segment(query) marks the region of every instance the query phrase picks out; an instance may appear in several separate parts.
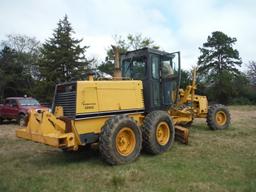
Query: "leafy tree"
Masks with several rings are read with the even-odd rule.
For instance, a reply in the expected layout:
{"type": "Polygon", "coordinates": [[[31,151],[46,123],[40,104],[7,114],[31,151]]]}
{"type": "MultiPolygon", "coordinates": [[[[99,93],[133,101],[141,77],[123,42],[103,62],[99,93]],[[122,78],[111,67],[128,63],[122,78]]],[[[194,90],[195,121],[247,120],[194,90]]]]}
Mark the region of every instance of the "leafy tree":
{"type": "Polygon", "coordinates": [[[22,95],[26,93],[25,87],[21,85],[25,84],[25,80],[23,74],[22,75],[23,70],[23,66],[17,60],[18,56],[17,52],[15,50],[8,47],[4,47],[2,51],[0,53],[0,100],[4,99],[5,97],[12,96],[24,96],[22,95]]]}
{"type": "MultiPolygon", "coordinates": [[[[24,92],[28,95],[33,95],[34,84],[36,79],[38,79],[38,68],[36,64],[37,64],[39,56],[39,52],[40,42],[34,37],[30,37],[26,35],[14,34],[9,34],[8,36],[7,34],[7,39],[2,41],[1,44],[2,47],[8,47],[12,50],[15,50],[15,59],[17,64],[21,66],[22,66],[22,71],[21,76],[24,81],[21,86],[24,90],[24,92]]],[[[18,80],[16,83],[19,84],[18,80]]]]}
{"type": "Polygon", "coordinates": [[[199,48],[201,54],[198,59],[198,69],[199,75],[203,76],[204,83],[208,84],[208,85],[212,90],[212,99],[223,103],[227,103],[230,97],[232,97],[232,89],[231,82],[235,76],[241,75],[239,71],[236,67],[241,65],[242,62],[239,54],[238,50],[234,49],[233,46],[237,40],[237,39],[228,36],[222,32],[218,31],[214,31],[211,36],[208,36],[206,44],[205,42],[202,48],[199,48]]]}
{"type": "Polygon", "coordinates": [[[98,71],[99,70],[108,74],[112,75],[113,77],[114,71],[114,63],[110,61],[105,61],[107,62],[102,62],[102,64],[98,67],[98,71]]]}
{"type": "Polygon", "coordinates": [[[192,78],[191,77],[191,73],[189,71],[181,69],[181,76],[180,87],[184,89],[188,86],[186,85],[190,85],[191,83],[192,78]]]}
{"type": "Polygon", "coordinates": [[[256,62],[254,61],[250,61],[248,67],[247,75],[249,79],[252,84],[252,85],[256,86],[256,62]]]}
{"type": "MultiPolygon", "coordinates": [[[[159,46],[155,45],[155,43],[152,39],[147,37],[143,37],[141,34],[137,34],[133,35],[134,34],[130,34],[125,38],[124,38],[121,36],[116,35],[114,36],[115,46],[119,48],[120,50],[120,54],[122,54],[128,51],[140,49],[145,47],[156,48],[154,49],[159,49],[159,46]]],[[[112,47],[109,47],[107,50],[107,56],[105,62],[101,62],[103,63],[97,68],[103,72],[113,75],[114,69],[114,51],[112,47]]]]}
{"type": "Polygon", "coordinates": [[[56,83],[66,82],[74,80],[82,79],[83,76],[90,62],[85,56],[85,53],[89,46],[82,46],[80,45],[83,39],[76,39],[71,36],[75,33],[68,19],[67,14],[63,19],[58,22],[57,27],[54,31],[53,36],[47,40],[43,45],[41,49],[41,58],[39,64],[39,69],[41,77],[41,80],[46,82],[41,83],[45,92],[46,97],[47,95],[47,100],[51,100],[54,91],[54,87],[56,83]]]}
{"type": "Polygon", "coordinates": [[[153,40],[150,38],[146,37],[142,37],[142,35],[140,34],[134,35],[130,34],[127,36],[127,40],[126,47],[128,47],[127,50],[135,50],[140,49],[146,47],[150,47],[155,49],[159,49],[159,46],[155,45],[153,40]]]}

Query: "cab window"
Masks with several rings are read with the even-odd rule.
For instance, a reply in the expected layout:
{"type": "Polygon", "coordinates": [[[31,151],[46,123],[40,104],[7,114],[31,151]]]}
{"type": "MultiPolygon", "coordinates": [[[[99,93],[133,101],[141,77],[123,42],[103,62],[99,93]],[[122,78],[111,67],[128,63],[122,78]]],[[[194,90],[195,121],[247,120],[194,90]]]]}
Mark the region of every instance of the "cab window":
{"type": "Polygon", "coordinates": [[[178,73],[179,67],[178,60],[178,56],[175,54],[171,54],[173,55],[164,56],[161,61],[162,69],[162,78],[169,78],[177,75],[178,73]]]}
{"type": "Polygon", "coordinates": [[[143,80],[145,78],[146,72],[146,57],[139,57],[137,58],[133,58],[124,60],[122,64],[122,76],[126,78],[139,80],[143,80]]]}
{"type": "Polygon", "coordinates": [[[152,75],[153,79],[159,79],[159,57],[154,55],[151,56],[152,71],[152,75]]]}

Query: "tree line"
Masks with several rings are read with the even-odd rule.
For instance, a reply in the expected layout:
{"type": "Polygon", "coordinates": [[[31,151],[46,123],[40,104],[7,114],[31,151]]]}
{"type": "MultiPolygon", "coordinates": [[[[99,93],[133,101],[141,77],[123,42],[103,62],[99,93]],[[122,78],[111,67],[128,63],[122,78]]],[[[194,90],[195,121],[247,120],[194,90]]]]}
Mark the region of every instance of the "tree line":
{"type": "MultiPolygon", "coordinates": [[[[110,45],[106,52],[106,59],[100,63],[94,59],[88,59],[86,52],[90,46],[82,46],[83,39],[77,39],[73,37],[75,32],[70,23],[67,16],[57,22],[57,26],[52,35],[45,42],[41,43],[34,37],[30,37],[25,35],[15,34],[7,35],[7,38],[1,42],[0,59],[0,100],[2,101],[5,97],[12,96],[21,96],[28,95],[36,98],[43,102],[51,102],[54,92],[54,88],[57,83],[67,82],[86,79],[86,74],[93,66],[96,63],[98,70],[113,75],[114,69],[114,52],[110,45]]],[[[198,83],[197,91],[201,94],[207,95],[210,101],[228,104],[256,104],[256,61],[249,62],[247,72],[241,72],[238,67],[242,65],[242,60],[234,46],[237,39],[229,36],[220,31],[216,31],[209,35],[203,46],[199,48],[200,54],[197,65],[198,72],[197,85],[198,83]]],[[[130,34],[126,37],[118,36],[114,37],[116,46],[120,48],[121,53],[125,53],[126,51],[139,49],[145,47],[160,49],[151,38],[144,37],[140,34],[134,35],[130,34]]],[[[190,72],[186,70],[181,70],[181,87],[184,88],[191,82],[191,76],[190,72]]]]}

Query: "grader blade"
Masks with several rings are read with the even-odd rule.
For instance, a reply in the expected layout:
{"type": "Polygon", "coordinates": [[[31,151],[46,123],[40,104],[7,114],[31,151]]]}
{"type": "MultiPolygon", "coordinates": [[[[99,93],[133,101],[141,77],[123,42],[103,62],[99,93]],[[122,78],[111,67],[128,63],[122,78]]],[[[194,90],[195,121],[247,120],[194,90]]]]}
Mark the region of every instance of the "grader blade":
{"type": "Polygon", "coordinates": [[[175,139],[180,142],[184,144],[188,144],[189,129],[183,127],[178,125],[176,125],[175,128],[175,139]]]}

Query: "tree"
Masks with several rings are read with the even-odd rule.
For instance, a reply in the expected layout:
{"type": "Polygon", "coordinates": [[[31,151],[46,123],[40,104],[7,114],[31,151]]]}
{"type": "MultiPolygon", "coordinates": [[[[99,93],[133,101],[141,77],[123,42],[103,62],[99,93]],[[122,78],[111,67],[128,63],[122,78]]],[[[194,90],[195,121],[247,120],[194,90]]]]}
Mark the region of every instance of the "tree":
{"type": "Polygon", "coordinates": [[[53,36],[47,40],[43,45],[41,49],[41,58],[39,64],[39,68],[41,79],[42,81],[46,81],[41,85],[45,86],[46,93],[43,95],[47,95],[47,100],[51,100],[52,95],[54,91],[54,87],[56,83],[67,82],[74,80],[78,80],[82,78],[88,65],[92,61],[86,60],[85,53],[89,46],[82,46],[80,45],[83,39],[76,39],[71,36],[75,33],[68,19],[67,14],[63,19],[58,22],[57,27],[54,31],[53,36]]]}
{"type": "Polygon", "coordinates": [[[180,84],[180,88],[185,89],[186,89],[187,86],[191,84],[192,79],[191,74],[189,71],[181,69],[181,77],[180,84]]]}
{"type": "Polygon", "coordinates": [[[113,76],[114,74],[114,63],[110,61],[105,61],[107,62],[102,62],[102,64],[98,67],[98,71],[99,70],[108,74],[109,74],[113,76]]]}
{"type": "Polygon", "coordinates": [[[36,52],[38,52],[38,48],[40,44],[40,42],[34,37],[30,37],[26,35],[16,34],[9,34],[8,36],[7,34],[7,39],[2,41],[1,45],[9,47],[12,49],[16,50],[17,53],[28,53],[32,54],[36,52]]]}
{"type": "Polygon", "coordinates": [[[8,36],[7,34],[7,39],[2,41],[1,45],[4,47],[5,46],[15,50],[18,56],[18,61],[23,65],[24,69],[24,73],[28,76],[32,76],[33,78],[37,78],[38,74],[38,70],[36,64],[38,61],[40,50],[39,51],[40,45],[40,41],[39,41],[34,37],[30,37],[26,35],[16,34],[9,34],[8,36]]]}
{"type": "MultiPolygon", "coordinates": [[[[124,38],[121,36],[116,35],[114,36],[115,46],[119,48],[120,50],[120,54],[123,54],[128,51],[140,49],[146,47],[157,49],[159,49],[159,46],[155,45],[155,43],[152,39],[148,37],[144,37],[140,34],[134,34],[136,35],[130,34],[125,38],[124,38]]],[[[112,47],[110,47],[107,49],[107,53],[106,60],[97,68],[103,72],[113,75],[114,69],[114,51],[112,47]]]]}
{"type": "MultiPolygon", "coordinates": [[[[15,50],[15,55],[16,63],[21,66],[22,66],[22,71],[21,75],[24,81],[22,85],[21,86],[23,87],[24,91],[27,95],[33,95],[34,84],[36,79],[38,79],[38,69],[37,64],[39,56],[39,52],[40,42],[34,37],[30,37],[26,35],[16,34],[8,34],[6,40],[1,41],[1,46],[10,48],[11,50],[15,50]]],[[[21,82],[15,82],[18,84],[21,82]]]]}
{"type": "Polygon", "coordinates": [[[249,79],[252,84],[252,85],[256,86],[256,62],[254,61],[250,61],[248,67],[247,75],[249,79]]]}
{"type": "Polygon", "coordinates": [[[198,59],[198,69],[199,75],[203,76],[204,83],[208,84],[213,91],[214,94],[212,99],[219,101],[217,102],[227,103],[229,99],[232,95],[231,94],[231,82],[235,76],[241,75],[239,71],[236,67],[241,66],[242,61],[240,59],[238,50],[234,49],[233,46],[237,40],[236,38],[232,38],[223,33],[219,31],[214,31],[211,36],[208,36],[206,44],[205,42],[202,48],[199,48],[201,54],[198,59]]]}
{"type": "Polygon", "coordinates": [[[12,96],[21,96],[25,93],[25,89],[23,85],[24,81],[25,83],[24,77],[22,74],[23,70],[23,66],[19,63],[17,59],[18,57],[17,53],[15,50],[8,47],[4,47],[2,51],[0,53],[0,100],[4,99],[5,97],[12,96]]]}

